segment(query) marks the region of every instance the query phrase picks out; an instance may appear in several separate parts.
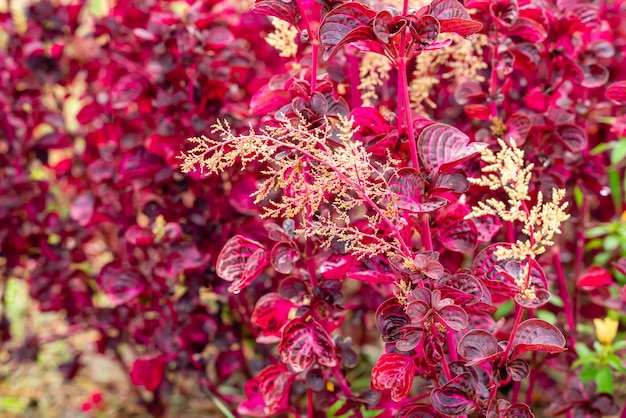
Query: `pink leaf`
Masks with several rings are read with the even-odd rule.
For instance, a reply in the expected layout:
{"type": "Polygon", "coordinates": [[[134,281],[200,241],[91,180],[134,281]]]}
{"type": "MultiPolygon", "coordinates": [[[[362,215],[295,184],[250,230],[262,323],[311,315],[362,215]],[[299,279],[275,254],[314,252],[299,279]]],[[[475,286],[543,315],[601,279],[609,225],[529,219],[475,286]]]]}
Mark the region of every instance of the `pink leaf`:
{"type": "Polygon", "coordinates": [[[583,273],[581,278],[577,281],[577,286],[583,288],[596,288],[611,285],[613,282],[610,272],[602,267],[598,266],[589,266],[583,273]]]}
{"type": "Polygon", "coordinates": [[[605,94],[607,98],[617,103],[622,103],[626,102],[626,81],[619,81],[610,85],[606,90],[605,94]]]}
{"type": "Polygon", "coordinates": [[[392,353],[386,353],[379,358],[372,371],[372,378],[371,385],[373,389],[380,390],[384,392],[390,392],[392,400],[398,402],[405,398],[409,393],[414,379],[415,371],[415,366],[412,357],[400,354],[392,353]]]}
{"type": "Polygon", "coordinates": [[[218,276],[227,281],[233,282],[228,291],[235,293],[239,293],[242,289],[246,287],[261,273],[269,263],[269,253],[263,245],[255,241],[246,238],[240,235],[236,235],[229,240],[222,249],[218,257],[216,269],[218,276]]]}
{"type": "Polygon", "coordinates": [[[337,362],[334,345],[328,335],[321,326],[314,321],[307,323],[300,319],[296,319],[287,324],[283,330],[283,336],[278,348],[282,361],[290,366],[294,372],[299,373],[305,370],[309,367],[316,361],[321,365],[329,367],[334,367],[337,362]]]}

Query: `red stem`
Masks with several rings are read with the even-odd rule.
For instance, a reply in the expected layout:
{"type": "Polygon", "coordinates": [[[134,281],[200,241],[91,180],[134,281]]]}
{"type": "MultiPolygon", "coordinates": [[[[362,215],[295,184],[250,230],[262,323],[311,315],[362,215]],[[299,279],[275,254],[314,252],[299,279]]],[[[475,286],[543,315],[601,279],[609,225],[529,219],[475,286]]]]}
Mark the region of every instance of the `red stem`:
{"type": "Polygon", "coordinates": [[[312,47],[312,53],[311,76],[311,92],[315,91],[316,87],[317,74],[318,58],[319,41],[317,35],[317,33],[312,30],[310,22],[308,17],[306,13],[306,9],[302,5],[302,0],[296,0],[297,5],[300,12],[305,29],[307,31],[312,47]]]}
{"type": "Polygon", "coordinates": [[[564,303],[564,308],[567,320],[569,332],[569,342],[572,349],[575,347],[576,339],[576,323],[573,309],[562,264],[559,256],[558,247],[554,247],[553,254],[553,260],[559,284],[560,296],[564,303]]]}
{"type": "MultiPolygon", "coordinates": [[[[402,100],[402,109],[404,112],[404,118],[406,125],[406,130],[409,143],[412,166],[417,169],[419,168],[419,162],[415,138],[411,111],[408,85],[407,68],[407,57],[403,55],[397,59],[399,86],[399,97],[401,94],[402,100]]],[[[405,43],[405,36],[402,34],[400,46],[400,53],[404,55],[405,43]]],[[[400,108],[397,116],[401,115],[400,108]]]]}
{"type": "Polygon", "coordinates": [[[308,417],[313,417],[314,410],[313,407],[313,392],[311,388],[308,388],[307,391],[307,407],[308,417]]]}

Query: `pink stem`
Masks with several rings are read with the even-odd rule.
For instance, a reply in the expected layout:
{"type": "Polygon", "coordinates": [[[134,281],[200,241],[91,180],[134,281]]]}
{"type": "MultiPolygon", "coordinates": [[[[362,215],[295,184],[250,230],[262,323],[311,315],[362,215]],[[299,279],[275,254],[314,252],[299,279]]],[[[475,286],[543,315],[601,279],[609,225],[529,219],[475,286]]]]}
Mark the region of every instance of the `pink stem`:
{"type": "Polygon", "coordinates": [[[569,342],[572,349],[575,347],[576,339],[576,324],[574,316],[574,313],[562,265],[558,251],[558,247],[555,247],[553,251],[553,260],[558,280],[561,299],[564,301],[564,308],[567,320],[569,332],[569,342]]]}

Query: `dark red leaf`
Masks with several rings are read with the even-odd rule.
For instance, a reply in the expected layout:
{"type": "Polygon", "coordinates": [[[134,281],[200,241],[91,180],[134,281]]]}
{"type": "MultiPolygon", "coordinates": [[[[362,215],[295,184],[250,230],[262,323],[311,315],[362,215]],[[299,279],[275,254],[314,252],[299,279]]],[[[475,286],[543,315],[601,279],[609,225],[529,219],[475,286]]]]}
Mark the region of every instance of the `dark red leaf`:
{"type": "Polygon", "coordinates": [[[418,150],[420,157],[425,169],[431,173],[435,171],[444,171],[468,159],[486,147],[486,144],[478,143],[469,143],[469,137],[459,130],[449,125],[438,123],[427,127],[420,133],[418,141],[418,150]]]}
{"type": "Polygon", "coordinates": [[[477,383],[474,377],[469,373],[462,373],[446,384],[443,387],[434,389],[431,393],[430,399],[432,404],[440,413],[453,416],[471,414],[475,409],[474,401],[477,383]]]}
{"type": "Polygon", "coordinates": [[[509,406],[502,416],[504,418],[534,418],[535,416],[531,411],[529,406],[523,403],[516,403],[509,406]]]}
{"type": "Polygon", "coordinates": [[[305,370],[309,367],[316,361],[321,365],[329,367],[334,367],[337,362],[334,345],[328,335],[320,325],[313,321],[309,323],[299,319],[295,319],[288,323],[283,330],[283,336],[278,348],[282,361],[288,365],[294,372],[299,373],[305,370]]]}
{"type": "Polygon", "coordinates": [[[465,334],[459,343],[457,349],[459,355],[467,360],[466,366],[472,366],[487,361],[492,361],[503,356],[503,350],[499,345],[497,339],[489,332],[484,330],[476,329],[465,334]]]}
{"type": "Polygon", "coordinates": [[[560,330],[555,326],[541,319],[533,318],[525,321],[520,324],[513,341],[513,356],[516,357],[528,351],[541,351],[549,353],[558,353],[566,350],[565,347],[566,341],[560,330]]]}
{"type": "Polygon", "coordinates": [[[140,273],[118,267],[108,263],[100,272],[97,279],[98,286],[104,291],[112,302],[117,305],[123,304],[129,302],[142,293],[145,287],[145,279],[140,273]]]}
{"type": "Polygon", "coordinates": [[[475,223],[469,219],[450,218],[438,225],[438,231],[441,239],[441,243],[445,248],[449,250],[463,253],[467,253],[472,251],[476,248],[478,235],[475,223]]]}
{"type": "Polygon", "coordinates": [[[276,17],[285,21],[296,27],[299,19],[297,4],[295,1],[267,0],[256,0],[255,4],[249,8],[252,12],[264,15],[276,17]]]}
{"type": "Polygon", "coordinates": [[[227,281],[233,282],[229,288],[232,293],[238,293],[252,282],[265,268],[269,263],[269,254],[263,245],[257,242],[246,238],[240,235],[236,235],[229,240],[222,249],[218,257],[216,268],[217,275],[227,281]]]}
{"type": "Polygon", "coordinates": [[[424,182],[418,171],[412,168],[402,168],[389,180],[390,190],[395,193],[396,200],[396,206],[400,209],[408,211],[412,213],[425,213],[434,211],[442,207],[447,203],[446,199],[435,197],[430,198],[428,202],[420,202],[424,187],[424,182]]]}
{"type": "Polygon", "coordinates": [[[396,298],[391,298],[384,301],[377,309],[375,320],[376,326],[380,333],[382,341],[386,343],[393,343],[402,337],[402,328],[410,322],[410,321],[405,311],[404,305],[401,305],[396,298]]]}
{"type": "Polygon", "coordinates": [[[520,381],[524,380],[528,376],[530,372],[530,368],[528,363],[523,359],[518,358],[511,361],[507,363],[506,368],[508,373],[512,380],[516,381],[520,381]]]}
{"type": "Polygon", "coordinates": [[[455,305],[450,305],[439,308],[436,312],[436,315],[442,320],[445,326],[455,331],[460,331],[466,328],[468,324],[468,318],[466,313],[464,309],[459,306],[455,305]]]}
{"type": "Polygon", "coordinates": [[[564,144],[570,151],[575,152],[581,152],[587,148],[587,136],[584,130],[580,127],[576,125],[561,125],[556,128],[557,135],[564,144]]]}
{"type": "Polygon", "coordinates": [[[360,40],[374,39],[374,34],[371,28],[368,26],[370,21],[377,14],[373,10],[366,6],[359,3],[347,3],[341,5],[334,9],[325,16],[319,28],[319,38],[324,50],[324,59],[327,60],[331,58],[341,46],[353,41],[360,40]]]}
{"type": "Polygon", "coordinates": [[[431,45],[435,42],[440,32],[440,24],[438,20],[434,17],[429,15],[425,15],[418,19],[414,26],[415,31],[420,37],[419,41],[422,46],[426,46],[431,45]]]}
{"type": "Polygon", "coordinates": [[[515,36],[519,37],[524,40],[535,43],[542,42],[546,39],[547,35],[547,31],[545,27],[538,22],[534,20],[520,17],[512,27],[511,25],[509,32],[509,36],[515,36]]]}
{"type": "Polygon", "coordinates": [[[371,384],[372,388],[378,390],[389,393],[390,392],[392,400],[398,402],[405,398],[410,392],[415,373],[415,366],[412,357],[400,354],[392,353],[386,353],[379,358],[372,371],[372,379],[371,384]]]}

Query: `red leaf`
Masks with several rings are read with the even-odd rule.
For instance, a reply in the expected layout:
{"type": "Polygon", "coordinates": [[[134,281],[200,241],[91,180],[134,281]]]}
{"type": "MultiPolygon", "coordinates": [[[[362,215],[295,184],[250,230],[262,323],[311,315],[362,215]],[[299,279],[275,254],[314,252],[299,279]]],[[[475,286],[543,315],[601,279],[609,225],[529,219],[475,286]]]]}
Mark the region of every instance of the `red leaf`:
{"type": "Polygon", "coordinates": [[[453,18],[451,19],[441,19],[439,20],[441,32],[456,33],[462,37],[466,37],[474,34],[480,32],[483,26],[480,22],[476,21],[457,18],[453,18]]]}
{"type": "Polygon", "coordinates": [[[251,321],[263,330],[263,334],[256,338],[259,343],[275,343],[280,341],[282,327],[289,321],[289,314],[292,308],[297,307],[294,303],[282,297],[277,293],[269,293],[260,297],[256,303],[251,316],[251,321]]]}
{"type": "Polygon", "coordinates": [[[345,3],[334,9],[325,16],[319,28],[319,35],[320,41],[324,49],[324,59],[327,60],[333,56],[341,46],[354,41],[364,39],[374,39],[374,34],[371,28],[368,26],[370,21],[377,14],[373,10],[366,6],[359,3],[345,3]]]}
{"type": "Polygon", "coordinates": [[[394,353],[386,353],[379,358],[372,371],[372,379],[371,384],[372,388],[378,390],[389,393],[390,391],[392,400],[398,402],[405,398],[410,392],[415,373],[415,366],[412,357],[394,353]]]}
{"type": "Polygon", "coordinates": [[[76,197],[76,199],[72,203],[70,209],[70,217],[74,220],[81,226],[88,226],[93,218],[95,211],[95,198],[93,194],[89,192],[86,192],[76,197]]]}
{"type": "Polygon", "coordinates": [[[136,359],[132,364],[130,374],[132,383],[137,386],[144,386],[147,390],[152,392],[157,389],[162,379],[166,361],[163,356],[147,356],[136,359]]]}
{"type": "Polygon", "coordinates": [[[575,152],[582,152],[587,146],[587,136],[584,130],[578,126],[574,125],[567,124],[565,125],[561,125],[556,128],[557,135],[564,144],[570,151],[575,152]]]}
{"type": "Polygon", "coordinates": [[[565,347],[566,341],[560,330],[555,326],[541,319],[533,318],[525,321],[520,324],[513,341],[513,358],[529,351],[541,351],[549,353],[558,353],[566,350],[565,347]]]}
{"type": "Polygon", "coordinates": [[[525,18],[520,17],[513,26],[512,25],[509,31],[509,36],[517,36],[527,41],[535,43],[542,42],[546,39],[547,35],[547,31],[545,27],[537,22],[533,20],[525,18]]]}
{"type": "Polygon", "coordinates": [[[501,357],[503,354],[503,350],[498,344],[498,340],[489,332],[484,330],[476,329],[465,334],[459,343],[457,350],[459,355],[467,360],[466,366],[473,366],[484,361],[491,361],[501,357]]]}
{"type": "Polygon", "coordinates": [[[112,302],[117,305],[123,304],[132,300],[142,293],[145,287],[145,281],[143,276],[139,273],[129,270],[124,270],[112,264],[107,264],[100,272],[97,279],[97,284],[107,295],[112,302]]]}
{"type": "Polygon", "coordinates": [[[426,202],[420,202],[420,196],[423,194],[424,182],[418,171],[412,168],[403,168],[396,173],[389,181],[391,191],[394,192],[396,199],[396,206],[400,209],[415,213],[425,213],[434,211],[446,205],[447,200],[439,197],[434,197],[426,202]]]}
{"type": "Polygon", "coordinates": [[[443,321],[444,325],[451,329],[455,331],[460,331],[464,329],[468,326],[468,317],[464,309],[459,306],[455,305],[450,305],[439,308],[436,312],[436,315],[443,321]]]}
{"type": "Polygon", "coordinates": [[[289,372],[283,363],[265,367],[258,375],[246,383],[244,389],[246,395],[246,399],[238,407],[237,411],[241,414],[255,416],[274,416],[287,408],[291,388],[295,375],[289,372]]]}
{"type": "Polygon", "coordinates": [[[290,366],[294,372],[299,373],[305,370],[316,361],[321,365],[329,367],[334,367],[337,362],[334,345],[328,335],[320,325],[315,322],[307,323],[300,319],[296,319],[287,324],[283,330],[283,336],[278,348],[282,361],[290,366]]]}
{"type": "Polygon", "coordinates": [[[583,273],[577,284],[578,287],[585,288],[596,288],[611,285],[613,282],[611,275],[609,271],[599,266],[589,266],[583,273]]]}
{"type": "Polygon", "coordinates": [[[446,221],[439,224],[437,229],[441,239],[441,243],[447,250],[464,253],[468,253],[474,250],[477,244],[478,235],[475,223],[471,219],[455,218],[448,218],[446,221]]]}
{"type": "Polygon", "coordinates": [[[270,259],[272,265],[276,271],[282,274],[289,274],[293,268],[293,264],[299,257],[297,252],[290,243],[280,242],[275,245],[272,249],[270,259]]]}
{"type": "Polygon", "coordinates": [[[416,31],[420,38],[419,40],[422,46],[426,46],[431,45],[435,42],[440,32],[440,22],[434,17],[429,15],[425,15],[418,19],[414,26],[415,31],[416,31]]]}
{"type": "Polygon", "coordinates": [[[153,232],[146,228],[142,228],[136,225],[134,225],[127,229],[124,235],[125,240],[130,244],[139,246],[143,247],[152,245],[154,241],[154,236],[153,232]]]}
{"type": "Polygon", "coordinates": [[[269,263],[269,256],[268,252],[263,245],[257,242],[246,238],[240,235],[236,235],[229,240],[222,249],[218,257],[216,268],[217,275],[227,281],[233,282],[228,290],[236,294],[249,285],[263,270],[269,263]]]}
{"type": "Polygon", "coordinates": [[[483,104],[470,104],[465,106],[464,105],[464,110],[468,117],[477,119],[482,120],[488,120],[491,116],[491,109],[487,106],[483,104]]]}
{"type": "Polygon", "coordinates": [[[297,27],[297,20],[299,19],[297,6],[296,2],[292,1],[270,0],[258,0],[249,8],[252,12],[264,15],[276,17],[288,22],[293,26],[297,27]]]}
{"type": "Polygon", "coordinates": [[[438,123],[427,127],[420,133],[418,140],[418,150],[420,157],[425,169],[431,173],[435,171],[444,171],[455,166],[468,159],[486,147],[486,144],[480,143],[469,143],[469,137],[459,130],[451,126],[444,124],[438,123]]]}
{"type": "Polygon", "coordinates": [[[617,103],[622,103],[626,102],[626,81],[617,81],[619,82],[612,83],[606,90],[605,94],[608,99],[613,101],[617,103]]]}
{"type": "Polygon", "coordinates": [[[447,383],[442,387],[433,390],[430,397],[432,405],[440,412],[446,415],[456,416],[469,414],[475,410],[474,401],[477,383],[470,373],[462,373],[451,381],[447,383]]]}
{"type": "Polygon", "coordinates": [[[523,145],[530,130],[532,126],[532,120],[527,116],[522,114],[516,113],[508,118],[506,122],[507,130],[505,136],[505,140],[509,140],[512,138],[516,143],[519,146],[523,145]]]}

